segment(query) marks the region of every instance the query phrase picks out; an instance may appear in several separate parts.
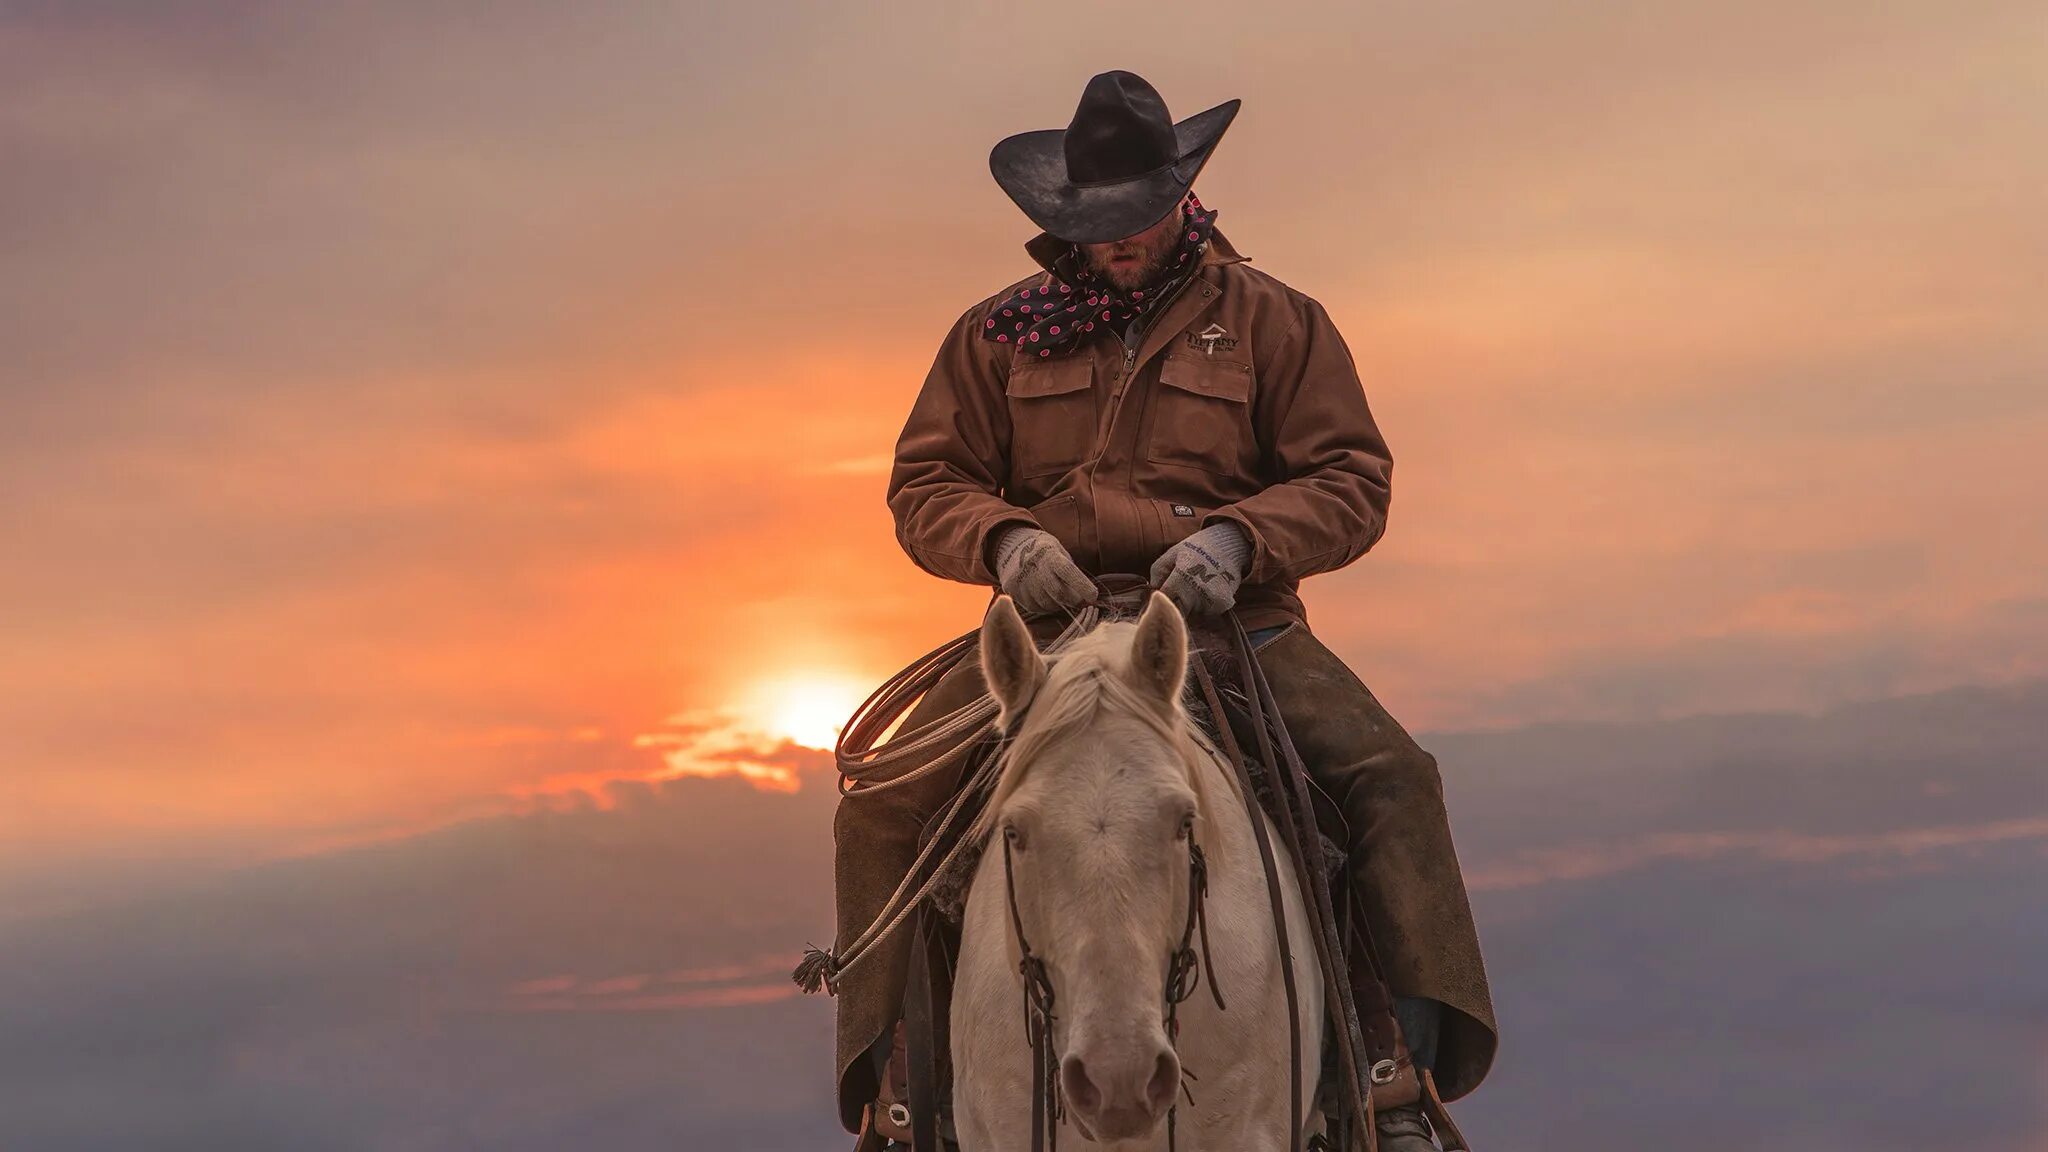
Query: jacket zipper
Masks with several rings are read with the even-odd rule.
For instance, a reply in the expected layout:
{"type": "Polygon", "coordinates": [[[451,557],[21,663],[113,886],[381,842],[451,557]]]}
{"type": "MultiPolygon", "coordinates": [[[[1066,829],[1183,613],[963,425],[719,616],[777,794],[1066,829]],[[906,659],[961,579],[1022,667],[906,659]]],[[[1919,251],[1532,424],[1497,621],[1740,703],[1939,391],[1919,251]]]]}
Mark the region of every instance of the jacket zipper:
{"type": "Polygon", "coordinates": [[[1126,345],[1123,368],[1119,377],[1119,386],[1126,382],[1132,371],[1137,354],[1151,328],[1177,300],[1198,277],[1199,266],[1187,275],[1167,298],[1146,318],[1146,322],[1140,327],[1135,341],[1126,345]]]}

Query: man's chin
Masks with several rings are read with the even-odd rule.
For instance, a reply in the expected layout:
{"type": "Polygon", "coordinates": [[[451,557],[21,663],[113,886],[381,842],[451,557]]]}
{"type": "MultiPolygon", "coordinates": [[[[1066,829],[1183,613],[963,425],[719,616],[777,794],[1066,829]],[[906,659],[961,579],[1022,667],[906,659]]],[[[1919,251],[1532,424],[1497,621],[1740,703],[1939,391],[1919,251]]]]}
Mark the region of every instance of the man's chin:
{"type": "Polygon", "coordinates": [[[1126,296],[1134,291],[1146,288],[1159,272],[1157,266],[1148,267],[1137,263],[1113,266],[1096,263],[1092,268],[1096,275],[1110,284],[1118,293],[1126,296]]]}

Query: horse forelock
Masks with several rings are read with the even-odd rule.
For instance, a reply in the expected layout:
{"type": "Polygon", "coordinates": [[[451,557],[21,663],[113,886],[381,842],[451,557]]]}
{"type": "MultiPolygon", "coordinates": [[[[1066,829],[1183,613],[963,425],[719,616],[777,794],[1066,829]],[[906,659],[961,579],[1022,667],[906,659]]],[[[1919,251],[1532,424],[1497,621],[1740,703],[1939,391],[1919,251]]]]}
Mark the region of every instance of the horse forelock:
{"type": "Polygon", "coordinates": [[[1170,748],[1196,798],[1198,833],[1213,856],[1221,846],[1210,833],[1214,811],[1208,777],[1219,773],[1234,796],[1238,789],[1233,775],[1225,769],[1218,749],[1177,698],[1166,710],[1145,695],[1128,674],[1134,624],[1110,622],[1077,639],[1051,658],[1046,681],[1034,695],[1019,728],[1000,753],[998,785],[987,810],[993,818],[1026,779],[1033,764],[1043,761],[1047,754],[1091,730],[1109,717],[1134,720],[1148,728],[1170,748]]]}

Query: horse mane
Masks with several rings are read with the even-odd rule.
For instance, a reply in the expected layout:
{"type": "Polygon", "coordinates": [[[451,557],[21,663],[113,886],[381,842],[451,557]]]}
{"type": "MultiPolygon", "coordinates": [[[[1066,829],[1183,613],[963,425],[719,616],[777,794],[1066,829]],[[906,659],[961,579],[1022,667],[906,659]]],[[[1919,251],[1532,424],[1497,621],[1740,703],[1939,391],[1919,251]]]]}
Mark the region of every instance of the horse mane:
{"type": "Polygon", "coordinates": [[[1032,698],[1021,726],[999,753],[997,787],[985,811],[991,820],[1022,781],[1028,766],[1049,748],[1079,734],[1106,713],[1137,719],[1167,743],[1177,754],[1196,799],[1198,827],[1212,854],[1222,846],[1210,832],[1213,808],[1204,766],[1211,766],[1224,777],[1233,795],[1240,790],[1213,741],[1189,713],[1184,703],[1190,686],[1164,711],[1130,680],[1128,666],[1134,623],[1106,623],[1070,643],[1051,657],[1046,679],[1032,698]]]}

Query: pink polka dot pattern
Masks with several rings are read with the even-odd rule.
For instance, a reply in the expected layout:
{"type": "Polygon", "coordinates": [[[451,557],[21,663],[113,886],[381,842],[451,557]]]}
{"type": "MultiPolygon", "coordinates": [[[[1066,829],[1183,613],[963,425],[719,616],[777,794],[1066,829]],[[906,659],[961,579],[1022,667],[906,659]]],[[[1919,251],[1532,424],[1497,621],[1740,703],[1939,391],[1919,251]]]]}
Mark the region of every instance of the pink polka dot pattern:
{"type": "Polygon", "coordinates": [[[997,322],[993,314],[984,325],[983,336],[996,342],[1037,345],[1038,356],[1045,357],[1077,347],[1084,336],[1095,330],[1098,321],[1113,323],[1118,330],[1174,294],[1171,288],[1196,268],[1213,232],[1216,213],[1206,207],[1190,192],[1181,219],[1187,230],[1179,236],[1173,259],[1158,283],[1130,292],[1127,298],[1105,279],[1097,276],[1081,262],[1077,248],[1059,260],[1058,268],[1067,281],[1029,285],[996,304],[1003,317],[1016,318],[1006,331],[996,331],[997,322]],[[1078,322],[1063,319],[1083,307],[1100,310],[1093,318],[1078,322]]]}

